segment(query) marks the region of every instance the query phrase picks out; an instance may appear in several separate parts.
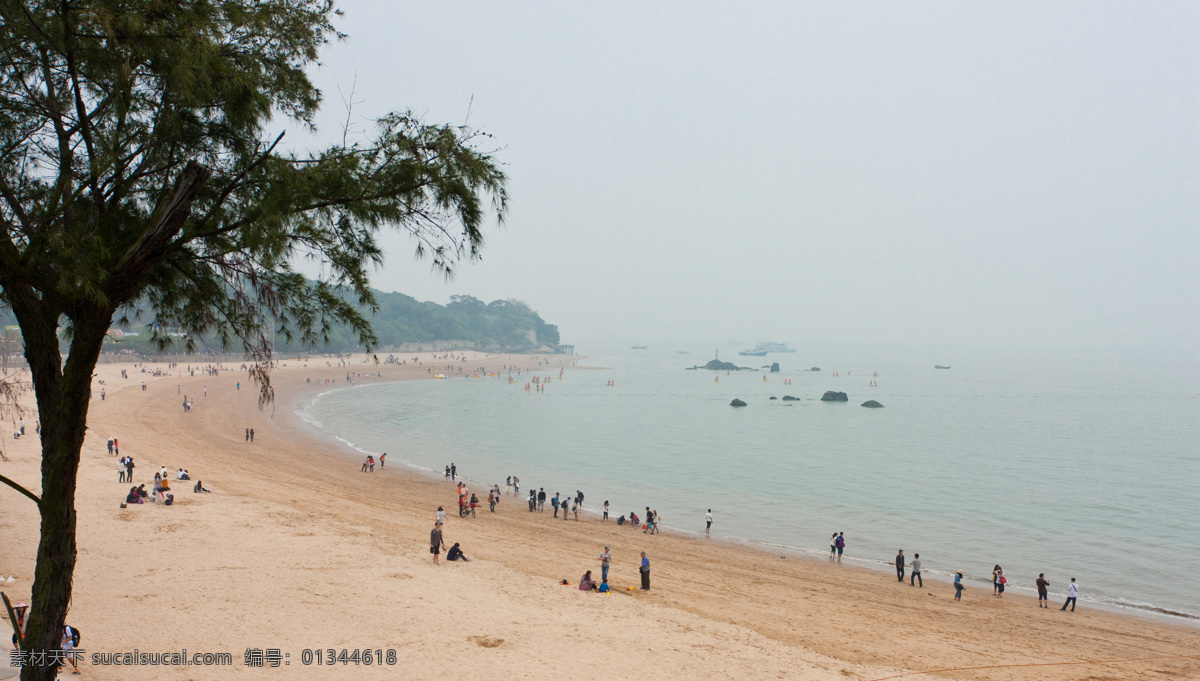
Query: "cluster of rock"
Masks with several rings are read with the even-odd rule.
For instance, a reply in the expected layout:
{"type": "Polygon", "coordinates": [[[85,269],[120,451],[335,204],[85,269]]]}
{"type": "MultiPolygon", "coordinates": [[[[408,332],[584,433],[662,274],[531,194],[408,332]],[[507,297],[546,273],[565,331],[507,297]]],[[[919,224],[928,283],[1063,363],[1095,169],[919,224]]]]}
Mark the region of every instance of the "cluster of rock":
{"type": "MultiPolygon", "coordinates": [[[[820,401],[831,402],[848,402],[848,395],[844,392],[826,391],[820,401]]],[[[862,407],[871,408],[883,408],[884,405],[875,400],[869,400],[861,404],[862,407]]],[[[740,399],[734,399],[729,405],[733,407],[744,407],[749,405],[746,402],[740,399]]],[[[793,402],[800,401],[800,398],[790,395],[786,395],[782,397],[782,402],[793,402]]],[[[777,397],[771,396],[768,400],[777,400],[777,397]]]]}
{"type": "Polygon", "coordinates": [[[689,370],[704,369],[720,371],[730,371],[753,370],[749,367],[741,367],[729,362],[724,362],[714,359],[702,366],[694,366],[687,369],[689,370]]]}

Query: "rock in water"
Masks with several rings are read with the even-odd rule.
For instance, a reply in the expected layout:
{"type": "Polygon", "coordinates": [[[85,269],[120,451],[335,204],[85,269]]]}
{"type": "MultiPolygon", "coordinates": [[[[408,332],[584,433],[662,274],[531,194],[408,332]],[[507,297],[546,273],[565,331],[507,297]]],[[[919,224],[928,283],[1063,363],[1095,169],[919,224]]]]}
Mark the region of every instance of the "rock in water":
{"type": "Polygon", "coordinates": [[[777,400],[778,398],[776,396],[772,396],[768,399],[771,400],[777,400]]]}
{"type": "Polygon", "coordinates": [[[731,371],[749,369],[745,367],[741,367],[729,362],[723,362],[715,359],[698,368],[720,371],[731,371]]]}
{"type": "Polygon", "coordinates": [[[882,408],[885,406],[880,403],[874,400],[869,400],[861,405],[862,407],[873,408],[882,408]]]}
{"type": "Polygon", "coordinates": [[[786,395],[781,399],[784,401],[799,401],[799,398],[793,396],[787,395],[786,395]]]}
{"type": "Polygon", "coordinates": [[[826,391],[820,401],[835,402],[848,402],[848,395],[844,392],[826,391]]]}
{"type": "Polygon", "coordinates": [[[814,366],[809,369],[810,372],[819,372],[822,370],[818,367],[816,367],[814,366]]]}
{"type": "Polygon", "coordinates": [[[731,401],[730,406],[735,407],[743,407],[747,406],[747,403],[739,399],[735,399],[731,401]]]}
{"type": "Polygon", "coordinates": [[[770,373],[776,373],[780,372],[780,367],[778,362],[775,362],[770,365],[770,373]]]}

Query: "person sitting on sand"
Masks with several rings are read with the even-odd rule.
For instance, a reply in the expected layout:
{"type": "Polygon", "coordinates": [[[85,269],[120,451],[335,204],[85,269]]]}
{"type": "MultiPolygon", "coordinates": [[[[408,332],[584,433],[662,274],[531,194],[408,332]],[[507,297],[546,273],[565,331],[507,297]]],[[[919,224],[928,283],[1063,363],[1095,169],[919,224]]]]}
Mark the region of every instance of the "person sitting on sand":
{"type": "Polygon", "coordinates": [[[579,585],[579,590],[588,591],[594,590],[597,586],[591,575],[591,571],[587,570],[581,579],[579,585]]]}
{"type": "Polygon", "coordinates": [[[208,493],[212,491],[205,488],[203,488],[202,481],[198,480],[197,481],[193,489],[194,493],[208,493]]]}
{"type": "Polygon", "coordinates": [[[141,497],[138,493],[138,489],[135,487],[131,487],[126,499],[126,504],[140,504],[144,502],[141,497]]]}
{"type": "Polygon", "coordinates": [[[610,591],[608,583],[605,581],[600,584],[597,590],[600,593],[609,593],[610,591]]]}
{"type": "Polygon", "coordinates": [[[469,562],[469,560],[462,551],[459,543],[455,543],[449,550],[447,553],[447,560],[452,561],[462,560],[464,562],[469,562]]]}
{"type": "Polygon", "coordinates": [[[640,526],[640,520],[636,513],[632,512],[630,514],[630,522],[635,528],[640,526]]]}
{"type": "Polygon", "coordinates": [[[185,469],[179,469],[177,473],[177,480],[190,480],[190,477],[188,473],[185,469]]]}
{"type": "Polygon", "coordinates": [[[137,487],[137,493],[141,499],[145,499],[149,497],[148,493],[145,489],[145,484],[143,483],[137,487]]]}

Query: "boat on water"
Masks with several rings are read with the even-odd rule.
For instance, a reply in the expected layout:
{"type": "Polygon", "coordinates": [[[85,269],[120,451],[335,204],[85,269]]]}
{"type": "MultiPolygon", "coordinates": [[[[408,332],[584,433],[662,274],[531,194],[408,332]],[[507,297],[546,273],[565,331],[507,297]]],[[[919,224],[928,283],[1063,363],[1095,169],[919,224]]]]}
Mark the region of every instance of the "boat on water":
{"type": "Polygon", "coordinates": [[[934,368],[937,369],[949,370],[951,368],[950,366],[936,365],[935,364],[934,368]]]}
{"type": "Polygon", "coordinates": [[[630,349],[637,350],[643,350],[647,349],[647,345],[633,345],[630,349]]]}
{"type": "Polygon", "coordinates": [[[764,342],[756,345],[751,349],[739,352],[740,356],[764,356],[770,353],[794,353],[797,351],[785,343],[771,342],[764,342]]]}

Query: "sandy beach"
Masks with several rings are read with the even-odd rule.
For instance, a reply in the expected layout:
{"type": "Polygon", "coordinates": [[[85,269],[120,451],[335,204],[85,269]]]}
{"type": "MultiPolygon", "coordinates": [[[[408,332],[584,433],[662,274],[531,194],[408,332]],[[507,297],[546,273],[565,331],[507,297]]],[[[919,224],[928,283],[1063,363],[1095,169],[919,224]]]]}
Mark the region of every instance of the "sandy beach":
{"type": "MultiPolygon", "coordinates": [[[[945,582],[927,580],[923,589],[897,584],[894,574],[821,560],[780,556],[726,542],[666,533],[654,536],[587,514],[577,522],[528,513],[524,499],[505,496],[493,514],[483,503],[477,518],[457,518],[453,485],[394,465],[365,475],[355,454],[317,437],[293,414],[297,403],[343,383],[347,371],[363,372],[357,382],[428,379],[447,364],[493,370],[512,363],[541,374],[576,361],[575,357],[488,356],[471,352],[463,362],[422,357],[422,364],[376,366],[357,356],[346,366],[326,366],[326,359],[287,360],[272,372],[278,402],[259,412],[256,391],[236,363],[215,377],[184,372],[188,359],[162,377],[144,374],[131,363],[98,366],[77,494],[79,558],[69,622],[84,632],[82,678],[128,679],[129,669],[91,664],[92,653],[179,651],[232,654],[233,665],[149,670],[171,679],[278,678],[478,678],[664,679],[684,678],[1097,680],[1200,678],[1200,628],[1089,608],[1085,602],[1073,613],[1038,608],[1034,599],[1013,594],[997,601],[985,587],[971,585],[959,604],[945,582]],[[214,492],[193,495],[190,482],[173,482],[176,503],[119,507],[130,485],[117,482],[116,457],[106,453],[105,440],[115,435],[136,464],[135,483],[151,483],[155,470],[185,468],[214,492]],[[461,543],[471,562],[432,564],[427,542],[439,504],[447,509],[446,541],[461,543]],[[395,664],[317,664],[304,650],[396,650],[395,664]],[[598,555],[607,543],[613,552],[612,595],[580,592],[574,585],[588,568],[599,574],[598,555]],[[247,667],[246,649],[279,649],[281,669],[247,667]],[[638,552],[646,551],[652,563],[652,591],[636,589],[638,552]],[[180,407],[185,393],[195,401],[190,413],[180,407]],[[245,428],[255,429],[255,442],[245,442],[245,428]]],[[[39,523],[34,504],[6,487],[0,493],[0,575],[18,580],[5,590],[14,601],[29,599],[39,523]]],[[[39,449],[30,418],[27,437],[7,441],[3,474],[39,491],[39,449]]],[[[536,482],[536,471],[513,471],[528,484],[536,482]]],[[[406,443],[396,442],[388,457],[398,461],[406,443]]],[[[588,508],[599,507],[598,491],[588,496],[588,508]]]]}

